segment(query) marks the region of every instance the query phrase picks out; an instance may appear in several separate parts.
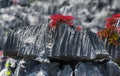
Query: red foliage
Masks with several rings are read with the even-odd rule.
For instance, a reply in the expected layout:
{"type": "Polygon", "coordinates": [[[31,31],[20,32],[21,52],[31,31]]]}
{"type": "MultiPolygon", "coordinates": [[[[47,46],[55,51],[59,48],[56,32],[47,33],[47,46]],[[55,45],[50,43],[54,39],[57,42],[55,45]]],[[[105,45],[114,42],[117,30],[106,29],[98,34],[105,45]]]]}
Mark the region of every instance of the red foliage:
{"type": "Polygon", "coordinates": [[[107,20],[106,24],[112,25],[116,23],[117,22],[116,18],[112,17],[111,18],[107,18],[107,20]]]}
{"type": "Polygon", "coordinates": [[[117,18],[120,18],[120,14],[115,14],[111,17],[117,18]]]}
{"type": "Polygon", "coordinates": [[[52,27],[56,27],[57,24],[63,22],[69,25],[69,26],[73,26],[73,23],[70,21],[74,20],[74,17],[72,16],[65,16],[60,14],[56,14],[51,16],[50,17],[51,21],[52,20],[49,26],[52,27]]]}
{"type": "Polygon", "coordinates": [[[69,22],[65,23],[69,25],[69,26],[73,26],[74,24],[71,22],[69,22]]]}
{"type": "Polygon", "coordinates": [[[109,25],[107,24],[111,25],[115,25],[120,17],[120,14],[114,14],[116,15],[111,16],[113,17],[107,18],[107,20],[106,24],[109,25]]]}
{"type": "Polygon", "coordinates": [[[76,30],[79,30],[77,31],[82,30],[82,27],[80,26],[76,26],[76,30]]]}
{"type": "Polygon", "coordinates": [[[51,27],[55,27],[57,25],[57,21],[53,21],[48,25],[51,27]]]}
{"type": "Polygon", "coordinates": [[[106,29],[109,30],[115,31],[116,29],[116,27],[112,25],[108,24],[106,24],[106,29]]]}
{"type": "Polygon", "coordinates": [[[98,36],[102,39],[105,40],[103,39],[108,39],[108,42],[111,44],[116,45],[120,45],[120,43],[118,42],[120,38],[120,27],[118,27],[116,26],[119,18],[120,18],[120,14],[114,14],[116,15],[111,16],[113,17],[107,18],[105,28],[102,30],[98,32],[98,36]]]}
{"type": "Polygon", "coordinates": [[[65,16],[62,18],[64,18],[66,22],[66,20],[69,21],[74,20],[74,17],[70,16],[65,16]]]}

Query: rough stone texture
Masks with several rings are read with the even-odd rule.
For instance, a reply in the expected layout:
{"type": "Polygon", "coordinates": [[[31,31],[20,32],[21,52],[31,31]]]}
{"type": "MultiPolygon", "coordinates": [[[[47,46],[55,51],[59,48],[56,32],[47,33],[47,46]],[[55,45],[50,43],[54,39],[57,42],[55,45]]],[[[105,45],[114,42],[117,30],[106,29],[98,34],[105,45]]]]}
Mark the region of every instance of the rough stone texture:
{"type": "Polygon", "coordinates": [[[105,42],[107,41],[104,42],[107,50],[113,61],[114,61],[118,64],[120,65],[120,46],[114,46],[107,43],[105,42]]]}
{"type": "MultiPolygon", "coordinates": [[[[104,27],[105,19],[108,16],[115,13],[119,13],[120,1],[118,0],[113,0],[115,1],[109,0],[62,0],[41,0],[43,1],[33,3],[30,7],[22,7],[18,5],[9,7],[8,8],[0,9],[0,29],[2,29],[0,33],[0,43],[3,48],[5,41],[7,37],[5,34],[11,32],[7,40],[4,51],[5,51],[5,55],[14,58],[19,58],[16,60],[21,60],[16,63],[17,64],[16,69],[13,70],[13,72],[14,76],[68,76],[120,76],[120,69],[118,65],[109,60],[108,54],[101,43],[98,39],[95,33],[91,32],[89,29],[85,29],[81,31],[75,31],[75,27],[69,27],[68,25],[64,24],[60,25],[56,30],[52,30],[48,29],[46,25],[48,20],[47,20],[49,16],[53,14],[60,13],[66,15],[71,15],[75,17],[75,21],[73,21],[75,25],[82,25],[83,27],[87,27],[91,28],[91,30],[96,32],[103,27],[104,27]],[[39,63],[44,61],[46,62],[47,57],[49,58],[51,62],[49,63],[39,63]],[[23,58],[27,60],[23,61],[22,62],[21,58],[23,58]],[[82,61],[78,64],[77,63],[78,61],[82,61]],[[40,27],[36,27],[36,25],[38,26],[40,27]],[[52,62],[57,62],[57,65],[56,63],[52,62]],[[35,62],[38,61],[40,62],[35,62]]],[[[117,61],[115,62],[120,62],[120,61],[115,58],[119,59],[119,47],[115,47],[115,49],[112,48],[114,47],[108,46],[107,49],[112,58],[116,60],[117,61]]]]}
{"type": "Polygon", "coordinates": [[[5,53],[4,54],[9,56],[16,57],[20,57],[24,58],[33,59],[37,57],[45,57],[43,56],[47,54],[45,53],[48,53],[46,49],[45,36],[45,29],[46,25],[41,26],[35,27],[33,26],[20,28],[15,30],[15,31],[10,34],[8,38],[5,46],[5,51],[4,51],[5,53]]]}
{"type": "Polygon", "coordinates": [[[102,45],[102,44],[98,39],[98,38],[95,33],[91,32],[89,29],[85,29],[81,31],[76,31],[74,27],[69,27],[68,25],[64,24],[63,24],[59,26],[55,31],[50,29],[45,25],[39,26],[38,27],[30,26],[16,29],[14,32],[10,33],[10,34],[7,40],[5,47],[5,55],[17,57],[27,58],[31,59],[35,59],[35,57],[37,61],[40,61],[43,57],[43,60],[48,57],[58,59],[56,58],[60,59],[67,60],[65,59],[72,60],[88,60],[101,59],[109,57],[107,52],[102,45]]]}
{"type": "Polygon", "coordinates": [[[17,62],[17,67],[16,68],[13,76],[73,76],[73,72],[70,66],[68,65],[61,65],[58,63],[40,63],[35,61],[27,60],[21,60],[17,62]]]}
{"type": "Polygon", "coordinates": [[[101,58],[107,57],[108,53],[104,48],[102,44],[99,40],[96,34],[92,32],[88,29],[84,29],[80,31],[76,31],[74,27],[69,27],[69,26],[65,24],[62,24],[60,25],[56,28],[57,29],[52,31],[52,35],[51,40],[50,38],[52,44],[53,44],[51,49],[52,51],[50,52],[52,52],[50,56],[53,57],[55,56],[57,59],[57,56],[63,57],[67,57],[68,55],[68,59],[72,57],[69,56],[77,57],[81,59],[87,60],[91,59],[91,60],[101,56],[101,58]]]}
{"type": "Polygon", "coordinates": [[[66,65],[62,65],[58,63],[40,63],[35,61],[27,60],[22,60],[15,62],[17,63],[17,67],[15,69],[15,73],[13,70],[13,76],[120,76],[120,70],[119,66],[115,63],[111,61],[101,63],[85,62],[80,62],[76,65],[74,67],[70,67],[72,66],[68,64],[66,65]]]}
{"type": "Polygon", "coordinates": [[[90,62],[86,63],[79,63],[76,67],[75,72],[75,76],[120,76],[120,70],[119,66],[115,63],[111,61],[108,62],[103,64],[98,64],[88,63],[90,62]]]}

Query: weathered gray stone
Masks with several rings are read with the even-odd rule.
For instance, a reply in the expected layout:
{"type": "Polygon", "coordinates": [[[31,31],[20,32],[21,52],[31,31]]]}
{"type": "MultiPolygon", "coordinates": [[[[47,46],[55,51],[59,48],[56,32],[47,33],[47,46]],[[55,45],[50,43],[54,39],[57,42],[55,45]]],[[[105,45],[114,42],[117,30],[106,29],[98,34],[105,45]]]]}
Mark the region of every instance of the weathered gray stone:
{"type": "Polygon", "coordinates": [[[75,76],[120,76],[120,70],[119,66],[115,63],[111,61],[108,62],[103,64],[94,64],[87,62],[89,63],[79,63],[76,67],[75,72],[75,76]]]}
{"type": "Polygon", "coordinates": [[[69,26],[65,24],[60,24],[62,25],[59,25],[57,29],[52,31],[53,32],[52,35],[51,39],[48,40],[51,40],[52,44],[53,44],[51,49],[52,51],[50,52],[52,52],[50,56],[50,57],[54,57],[55,56],[57,60],[57,56],[59,58],[60,56],[61,58],[64,57],[62,58],[66,57],[67,59],[67,56],[69,60],[69,58],[71,59],[70,55],[71,56],[75,59],[77,58],[77,59],[87,60],[92,59],[90,60],[95,59],[97,59],[95,58],[101,57],[101,59],[107,57],[108,55],[108,53],[103,46],[101,42],[101,40],[100,42],[96,34],[92,32],[88,29],[84,29],[80,31],[76,31],[74,27],[69,27],[69,26]],[[74,58],[75,56],[76,58],[74,58]]]}

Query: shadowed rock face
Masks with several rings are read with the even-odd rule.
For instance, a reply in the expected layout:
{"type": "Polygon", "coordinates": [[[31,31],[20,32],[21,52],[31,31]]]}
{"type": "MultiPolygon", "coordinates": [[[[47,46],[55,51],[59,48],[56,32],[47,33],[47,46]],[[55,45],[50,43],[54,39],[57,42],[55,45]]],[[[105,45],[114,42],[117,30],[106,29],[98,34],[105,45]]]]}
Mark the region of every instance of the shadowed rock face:
{"type": "Polygon", "coordinates": [[[32,26],[28,27],[25,27],[17,29],[12,33],[10,34],[6,43],[5,50],[5,55],[17,57],[20,57],[32,59],[38,58],[37,59],[39,62],[39,58],[45,58],[49,57],[54,59],[58,59],[67,60],[65,59],[72,60],[86,60],[90,61],[96,59],[101,59],[109,57],[107,52],[102,45],[95,33],[91,32],[89,29],[85,29],[81,31],[76,31],[74,27],[69,27],[68,25],[64,24],[61,25],[59,25],[59,26],[56,30],[52,30],[50,29],[44,25],[37,27],[32,26]]]}
{"type": "MultiPolygon", "coordinates": [[[[13,32],[11,33],[10,33],[5,46],[4,49],[5,55],[14,58],[19,58],[15,60],[18,60],[17,65],[13,70],[14,76],[120,76],[120,69],[118,65],[117,65],[109,59],[108,51],[111,56],[116,62],[120,62],[119,57],[119,47],[115,47],[115,49],[114,50],[111,46],[107,46],[107,48],[108,52],[106,51],[101,43],[95,33],[92,32],[88,29],[84,29],[80,31],[76,31],[74,27],[70,27],[64,23],[60,25],[54,30],[49,29],[46,24],[48,20],[49,15],[57,13],[60,13],[66,15],[71,15],[75,17],[76,18],[74,22],[76,26],[77,25],[83,25],[84,27],[97,28],[99,25],[98,29],[99,29],[104,26],[103,25],[105,21],[105,18],[109,15],[118,12],[120,12],[119,7],[119,0],[82,0],[51,0],[44,2],[45,0],[42,1],[33,3],[30,7],[25,7],[25,8],[17,6],[14,6],[0,10],[1,17],[0,18],[0,25],[4,26],[4,27],[9,30],[13,32]],[[50,59],[51,63],[40,63],[43,62],[48,62],[50,59]],[[20,60],[18,59],[25,58],[25,61],[20,60]],[[9,15],[6,18],[5,15],[9,15]],[[37,25],[38,26],[33,26],[33,25],[37,25]],[[55,62],[57,63],[52,63],[55,62]]],[[[0,44],[4,39],[2,38],[3,40],[0,40],[0,44]]],[[[94,30],[92,31],[96,31],[98,30],[94,30]]]]}
{"type": "Polygon", "coordinates": [[[20,60],[17,65],[17,67],[14,73],[14,76],[120,76],[120,71],[119,66],[115,63],[111,61],[106,62],[101,64],[98,64],[90,62],[80,62],[76,65],[74,69],[69,65],[62,65],[58,63],[41,63],[29,60],[24,60],[26,61],[20,60]]]}
{"type": "Polygon", "coordinates": [[[119,66],[111,61],[109,61],[109,57],[108,53],[104,48],[95,33],[92,32],[88,29],[84,29],[80,31],[76,31],[74,27],[71,27],[65,24],[62,24],[55,28],[57,29],[51,29],[45,25],[43,26],[37,26],[39,27],[32,26],[24,27],[16,29],[14,32],[10,33],[9,37],[8,37],[4,51],[5,51],[5,55],[15,58],[17,57],[26,59],[25,63],[21,61],[18,63],[14,73],[15,76],[22,76],[20,75],[27,76],[41,76],[39,75],[46,76],[92,76],[116,76],[120,76],[120,71],[119,66]],[[47,62],[46,59],[49,59],[51,62],[49,63],[38,63],[41,62],[47,62]],[[34,59],[35,60],[40,61],[38,62],[34,62],[34,59]],[[52,62],[56,62],[58,62],[56,64],[52,62]],[[28,59],[33,61],[28,61],[28,59]],[[79,64],[78,61],[81,61],[79,64]],[[29,66],[31,65],[32,67],[29,66]]]}
{"type": "Polygon", "coordinates": [[[31,27],[33,26],[29,27],[25,27],[17,29],[9,35],[9,36],[6,43],[5,48],[5,55],[17,57],[23,57],[21,58],[27,57],[29,59],[33,59],[39,56],[40,58],[41,56],[44,57],[43,55],[48,52],[46,50],[46,49],[45,45],[46,47],[45,40],[45,27],[47,26],[42,25],[44,26],[36,27],[31,27]]]}
{"type": "Polygon", "coordinates": [[[120,76],[120,70],[117,64],[116,64],[111,61],[108,62],[103,64],[99,64],[85,63],[79,63],[76,67],[75,72],[75,76],[120,76]]]}
{"type": "Polygon", "coordinates": [[[72,76],[73,74],[73,72],[70,66],[68,65],[61,65],[58,63],[48,63],[50,64],[46,63],[41,63],[29,60],[25,60],[25,61],[22,60],[18,62],[17,67],[14,73],[14,76],[72,76]]]}
{"type": "Polygon", "coordinates": [[[46,26],[46,25],[37,27],[31,26],[16,29],[14,32],[10,33],[9,37],[8,37],[4,51],[5,51],[5,55],[15,58],[17,57],[19,58],[23,58],[26,60],[24,61],[18,61],[17,66],[14,73],[14,76],[60,76],[108,76],[120,76],[120,70],[119,66],[115,63],[111,61],[109,61],[110,59],[108,53],[104,48],[95,33],[92,32],[88,29],[84,29],[80,31],[76,31],[74,27],[71,27],[65,24],[62,24],[55,28],[57,29],[52,29],[46,26]],[[42,62],[46,62],[47,58],[48,59],[52,62],[48,63],[39,63],[42,62]]]}
{"type": "Polygon", "coordinates": [[[63,57],[68,57],[68,59],[70,58],[71,60],[71,57],[69,56],[77,57],[81,59],[87,60],[92,59],[90,60],[97,58],[98,56],[98,55],[103,57],[103,59],[106,55],[106,58],[108,54],[107,52],[104,48],[102,44],[99,40],[95,33],[92,32],[88,29],[84,29],[80,31],[76,31],[74,27],[69,27],[69,26],[65,24],[59,25],[57,29],[54,31],[53,29],[52,33],[53,31],[51,39],[48,39],[53,41],[51,41],[53,45],[52,46],[51,51],[52,49],[50,57],[54,57],[54,55],[57,59],[58,56],[63,57]]]}
{"type": "Polygon", "coordinates": [[[120,46],[114,46],[109,44],[105,42],[104,42],[107,50],[113,61],[114,61],[118,64],[120,65],[120,46]]]}

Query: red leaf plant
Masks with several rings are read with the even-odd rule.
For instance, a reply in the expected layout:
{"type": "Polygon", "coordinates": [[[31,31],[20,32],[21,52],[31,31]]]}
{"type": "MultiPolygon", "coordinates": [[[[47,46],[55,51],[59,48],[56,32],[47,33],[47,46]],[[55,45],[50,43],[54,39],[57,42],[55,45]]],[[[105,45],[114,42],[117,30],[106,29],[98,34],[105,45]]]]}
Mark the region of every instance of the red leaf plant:
{"type": "Polygon", "coordinates": [[[78,31],[82,30],[82,27],[80,26],[76,26],[76,30],[78,31]]]}
{"type": "Polygon", "coordinates": [[[51,27],[56,27],[57,24],[60,23],[64,22],[65,23],[69,25],[69,26],[73,26],[74,25],[72,21],[73,19],[74,21],[74,17],[72,16],[66,16],[59,14],[54,14],[56,15],[52,15],[50,16],[51,22],[49,25],[51,27]]]}
{"type": "Polygon", "coordinates": [[[72,16],[67,16],[60,14],[54,14],[56,15],[51,15],[50,17],[51,21],[49,25],[51,28],[57,28],[55,27],[59,24],[57,23],[65,23],[70,26],[74,27],[75,29],[79,31],[80,30],[82,30],[82,27],[81,26],[77,26],[75,27],[72,21],[74,20],[74,17],[72,16]]]}
{"type": "Polygon", "coordinates": [[[120,14],[117,14],[113,15],[111,16],[113,17],[107,18],[105,28],[102,30],[98,32],[98,37],[99,35],[100,39],[104,40],[107,39],[109,44],[116,45],[120,45],[120,41],[119,43],[120,39],[120,26],[119,28],[120,20],[120,14]]]}

